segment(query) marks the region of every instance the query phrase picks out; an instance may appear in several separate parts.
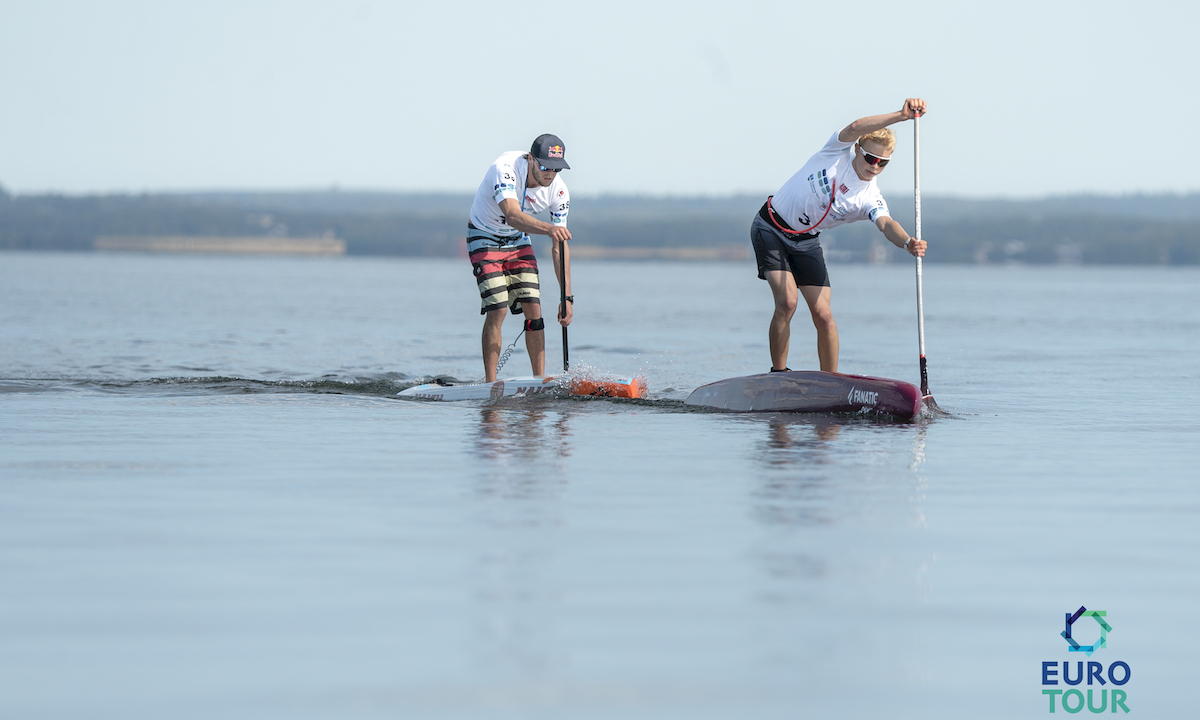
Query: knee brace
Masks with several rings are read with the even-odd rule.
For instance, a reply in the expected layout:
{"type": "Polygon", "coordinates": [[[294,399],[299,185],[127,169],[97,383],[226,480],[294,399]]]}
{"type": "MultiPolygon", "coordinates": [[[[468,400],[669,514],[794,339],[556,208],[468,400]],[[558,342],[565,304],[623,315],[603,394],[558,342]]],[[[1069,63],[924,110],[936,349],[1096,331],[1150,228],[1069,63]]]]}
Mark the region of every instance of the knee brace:
{"type": "Polygon", "coordinates": [[[544,328],[544,322],[542,318],[536,319],[526,319],[524,326],[525,331],[542,331],[544,328]]]}

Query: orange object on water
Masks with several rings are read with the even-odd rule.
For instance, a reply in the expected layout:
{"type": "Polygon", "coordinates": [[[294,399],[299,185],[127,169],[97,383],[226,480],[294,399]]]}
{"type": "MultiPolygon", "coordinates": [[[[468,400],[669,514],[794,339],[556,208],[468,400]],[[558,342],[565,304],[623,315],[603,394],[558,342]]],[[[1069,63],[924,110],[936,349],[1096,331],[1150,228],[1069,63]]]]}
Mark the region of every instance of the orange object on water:
{"type": "Polygon", "coordinates": [[[569,386],[571,394],[602,397],[641,398],[646,394],[645,382],[640,378],[605,379],[577,378],[571,380],[569,386]]]}

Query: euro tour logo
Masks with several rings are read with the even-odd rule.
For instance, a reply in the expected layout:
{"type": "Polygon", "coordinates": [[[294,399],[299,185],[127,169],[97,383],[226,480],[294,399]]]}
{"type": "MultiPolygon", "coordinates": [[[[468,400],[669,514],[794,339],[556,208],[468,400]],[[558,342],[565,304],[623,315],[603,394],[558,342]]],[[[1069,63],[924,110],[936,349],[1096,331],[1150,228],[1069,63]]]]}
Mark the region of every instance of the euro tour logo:
{"type": "MultiPolygon", "coordinates": [[[[1090,713],[1117,712],[1119,707],[1124,713],[1129,713],[1126,690],[1122,689],[1131,677],[1130,667],[1126,662],[1116,661],[1109,663],[1106,671],[1103,663],[1094,661],[1085,661],[1065,661],[1042,661],[1042,694],[1049,697],[1049,713],[1055,713],[1059,705],[1069,714],[1079,713],[1086,706],[1090,713]],[[1051,687],[1059,685],[1060,680],[1068,686],[1077,686],[1086,682],[1086,699],[1083,691],[1074,687],[1066,689],[1051,687]],[[1115,687],[1104,687],[1110,684],[1115,687]]],[[[1106,621],[1107,611],[1089,611],[1082,605],[1076,612],[1065,614],[1065,629],[1060,635],[1067,641],[1069,653],[1083,653],[1089,658],[1097,651],[1108,647],[1108,633],[1114,628],[1106,621]],[[1089,645],[1081,645],[1075,633],[1085,633],[1088,638],[1093,627],[1090,622],[1076,623],[1083,618],[1093,619],[1099,628],[1099,637],[1089,645]]]]}

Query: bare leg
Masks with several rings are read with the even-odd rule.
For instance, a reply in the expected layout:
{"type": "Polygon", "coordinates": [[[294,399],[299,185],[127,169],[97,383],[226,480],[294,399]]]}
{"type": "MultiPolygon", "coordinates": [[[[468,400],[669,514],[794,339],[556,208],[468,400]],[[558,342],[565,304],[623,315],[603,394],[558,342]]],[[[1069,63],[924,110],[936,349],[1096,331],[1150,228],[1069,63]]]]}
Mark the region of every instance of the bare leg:
{"type": "Polygon", "coordinates": [[[781,370],[787,366],[790,341],[790,323],[798,304],[797,286],[791,272],[777,270],[764,272],[774,298],[775,308],[769,327],[769,340],[772,369],[781,370]]]}
{"type": "Polygon", "coordinates": [[[809,307],[817,334],[817,347],[821,371],[836,372],[838,367],[839,347],[838,330],[831,311],[831,291],[830,287],[814,286],[801,286],[799,290],[809,307]]]}
{"type": "Polygon", "coordinates": [[[486,313],[482,334],[482,348],[486,382],[491,382],[496,380],[498,362],[502,343],[501,326],[508,312],[507,307],[503,307],[486,313]]]}
{"type": "MultiPolygon", "coordinates": [[[[527,331],[525,335],[527,351],[530,358],[533,375],[538,376],[544,375],[545,365],[545,331],[527,331]]],[[[537,303],[522,303],[522,311],[526,318],[532,320],[541,318],[541,305],[537,303]]]]}

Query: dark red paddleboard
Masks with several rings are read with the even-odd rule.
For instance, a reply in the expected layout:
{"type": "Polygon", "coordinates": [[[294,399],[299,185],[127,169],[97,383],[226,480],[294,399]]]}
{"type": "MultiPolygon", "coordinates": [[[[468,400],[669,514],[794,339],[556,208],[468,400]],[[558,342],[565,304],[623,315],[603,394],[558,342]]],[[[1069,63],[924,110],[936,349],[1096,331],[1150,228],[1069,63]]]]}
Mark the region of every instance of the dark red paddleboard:
{"type": "Polygon", "coordinates": [[[922,410],[921,392],[913,384],[889,379],[816,371],[789,371],[726,379],[697,388],[686,400],[686,404],[734,412],[875,413],[910,420],[922,410]]]}

